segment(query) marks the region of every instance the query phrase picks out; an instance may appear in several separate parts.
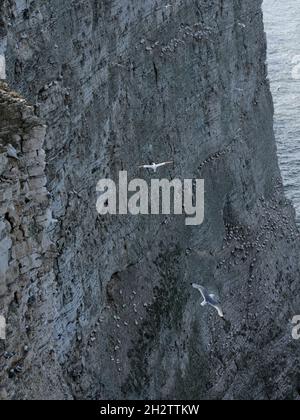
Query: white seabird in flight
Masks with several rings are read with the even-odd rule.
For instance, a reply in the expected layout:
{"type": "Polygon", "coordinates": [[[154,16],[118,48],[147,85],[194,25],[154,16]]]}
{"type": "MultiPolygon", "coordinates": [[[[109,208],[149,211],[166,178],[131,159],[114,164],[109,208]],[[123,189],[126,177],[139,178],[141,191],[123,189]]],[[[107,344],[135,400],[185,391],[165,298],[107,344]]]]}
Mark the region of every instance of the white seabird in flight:
{"type": "Polygon", "coordinates": [[[173,161],[167,161],[169,162],[164,162],[159,164],[153,163],[150,165],[145,165],[139,166],[139,169],[149,169],[154,171],[154,173],[156,173],[158,169],[165,166],[170,165],[174,163],[173,161]]]}
{"type": "Polygon", "coordinates": [[[209,294],[208,290],[201,286],[197,284],[192,284],[192,287],[200,292],[204,300],[201,304],[202,307],[205,307],[207,304],[217,310],[218,314],[221,318],[224,318],[224,314],[222,308],[218,299],[214,294],[209,294]]]}

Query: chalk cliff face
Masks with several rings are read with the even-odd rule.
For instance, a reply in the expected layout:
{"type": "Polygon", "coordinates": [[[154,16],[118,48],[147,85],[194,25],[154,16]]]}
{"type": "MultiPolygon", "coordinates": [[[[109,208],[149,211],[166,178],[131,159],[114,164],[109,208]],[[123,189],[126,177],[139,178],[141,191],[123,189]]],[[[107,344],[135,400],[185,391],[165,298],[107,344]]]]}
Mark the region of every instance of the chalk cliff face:
{"type": "Polygon", "coordinates": [[[266,74],[266,46],[260,0],[175,0],[171,2],[144,0],[78,0],[26,1],[2,0],[1,5],[1,41],[9,86],[25,98],[25,103],[3,83],[0,94],[0,194],[0,309],[7,317],[8,335],[6,342],[1,342],[0,371],[2,399],[91,399],[114,398],[228,399],[300,398],[299,343],[292,340],[291,318],[300,311],[299,292],[299,238],[291,206],[284,198],[272,126],[273,106],[266,74]],[[157,177],[205,178],[205,223],[198,227],[186,227],[181,216],[99,216],[96,211],[96,183],[106,177],[117,180],[119,170],[127,170],[129,179],[142,176],[149,182],[151,176],[137,171],[139,164],[172,159],[175,166],[163,169],[157,177]],[[224,322],[212,311],[200,307],[200,296],[189,286],[191,282],[200,283],[220,295],[226,316],[224,322]],[[6,151],[9,142],[17,149],[21,160],[8,159],[6,151]]]}

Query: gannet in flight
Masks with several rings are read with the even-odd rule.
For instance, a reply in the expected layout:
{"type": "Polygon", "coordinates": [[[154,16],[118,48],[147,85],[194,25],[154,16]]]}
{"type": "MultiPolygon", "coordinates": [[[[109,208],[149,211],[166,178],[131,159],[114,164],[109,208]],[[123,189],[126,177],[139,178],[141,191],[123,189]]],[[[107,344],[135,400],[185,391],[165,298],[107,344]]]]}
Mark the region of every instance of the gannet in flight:
{"type": "Polygon", "coordinates": [[[159,164],[153,163],[150,165],[145,165],[139,166],[139,169],[149,169],[154,171],[155,174],[159,168],[168,165],[175,163],[172,161],[167,161],[169,162],[164,162],[159,164]]]}
{"type": "Polygon", "coordinates": [[[222,308],[218,299],[214,294],[209,294],[209,292],[205,288],[201,286],[196,284],[192,284],[192,287],[200,292],[204,300],[201,304],[202,307],[205,307],[207,304],[217,310],[218,313],[221,318],[224,318],[224,314],[222,308]]]}

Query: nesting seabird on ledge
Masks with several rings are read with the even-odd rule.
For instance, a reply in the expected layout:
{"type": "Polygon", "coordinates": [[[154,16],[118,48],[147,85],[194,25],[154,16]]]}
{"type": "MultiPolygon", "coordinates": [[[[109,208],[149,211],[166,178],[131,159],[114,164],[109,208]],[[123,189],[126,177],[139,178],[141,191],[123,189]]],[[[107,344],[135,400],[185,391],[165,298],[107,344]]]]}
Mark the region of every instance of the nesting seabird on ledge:
{"type": "Polygon", "coordinates": [[[6,78],[6,61],[4,55],[0,54],[0,80],[5,80],[6,78]]]}
{"type": "Polygon", "coordinates": [[[202,308],[208,305],[212,307],[217,310],[218,314],[221,318],[224,318],[224,314],[222,308],[218,299],[214,294],[210,294],[207,289],[197,284],[192,284],[192,287],[200,292],[204,300],[201,304],[202,308]]]}
{"type": "Polygon", "coordinates": [[[10,144],[8,144],[7,147],[7,156],[10,158],[14,159],[19,160],[18,154],[15,148],[10,144]]]}

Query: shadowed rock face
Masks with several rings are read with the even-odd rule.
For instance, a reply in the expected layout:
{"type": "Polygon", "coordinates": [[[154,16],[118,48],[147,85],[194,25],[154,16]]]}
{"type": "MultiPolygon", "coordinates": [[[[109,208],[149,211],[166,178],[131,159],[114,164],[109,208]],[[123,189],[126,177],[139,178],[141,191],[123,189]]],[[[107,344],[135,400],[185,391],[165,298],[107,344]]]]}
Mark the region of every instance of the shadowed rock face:
{"type": "MultiPolygon", "coordinates": [[[[292,340],[290,320],[300,311],[299,292],[299,237],[294,221],[294,211],[284,197],[277,161],[272,123],[273,107],[266,75],[266,48],[260,1],[219,0],[207,2],[203,0],[172,1],[172,7],[166,7],[166,2],[145,0],[89,1],[52,0],[50,4],[38,1],[1,1],[2,36],[7,37],[6,72],[10,85],[35,105],[37,117],[48,125],[45,139],[47,188],[51,195],[50,214],[59,221],[49,233],[54,247],[50,257],[41,259],[41,269],[49,273],[36,281],[34,299],[28,300],[28,289],[21,276],[10,286],[10,277],[1,283],[1,306],[11,327],[3,350],[14,354],[11,358],[0,358],[2,393],[9,398],[49,399],[154,398],[187,399],[230,399],[299,398],[299,343],[292,340]],[[103,176],[117,180],[119,170],[128,170],[129,180],[142,174],[136,169],[141,163],[172,159],[175,167],[164,168],[157,177],[205,178],[205,223],[198,227],[186,227],[181,216],[99,217],[96,211],[96,184],[103,176]],[[190,286],[191,282],[200,283],[220,295],[226,320],[220,320],[215,312],[200,307],[200,297],[190,286]],[[22,372],[11,371],[21,364],[22,372]]],[[[6,267],[15,263],[14,255],[7,253],[6,267]]],[[[16,125],[5,124],[0,120],[0,133],[16,125]]],[[[0,222],[4,223],[3,199],[0,203],[0,222]]],[[[10,242],[15,233],[12,226],[5,237],[10,242]]],[[[39,238],[35,246],[40,253],[42,245],[39,238]]],[[[1,182],[1,194],[9,187],[1,182]]],[[[33,206],[32,217],[39,211],[33,206]]]]}

